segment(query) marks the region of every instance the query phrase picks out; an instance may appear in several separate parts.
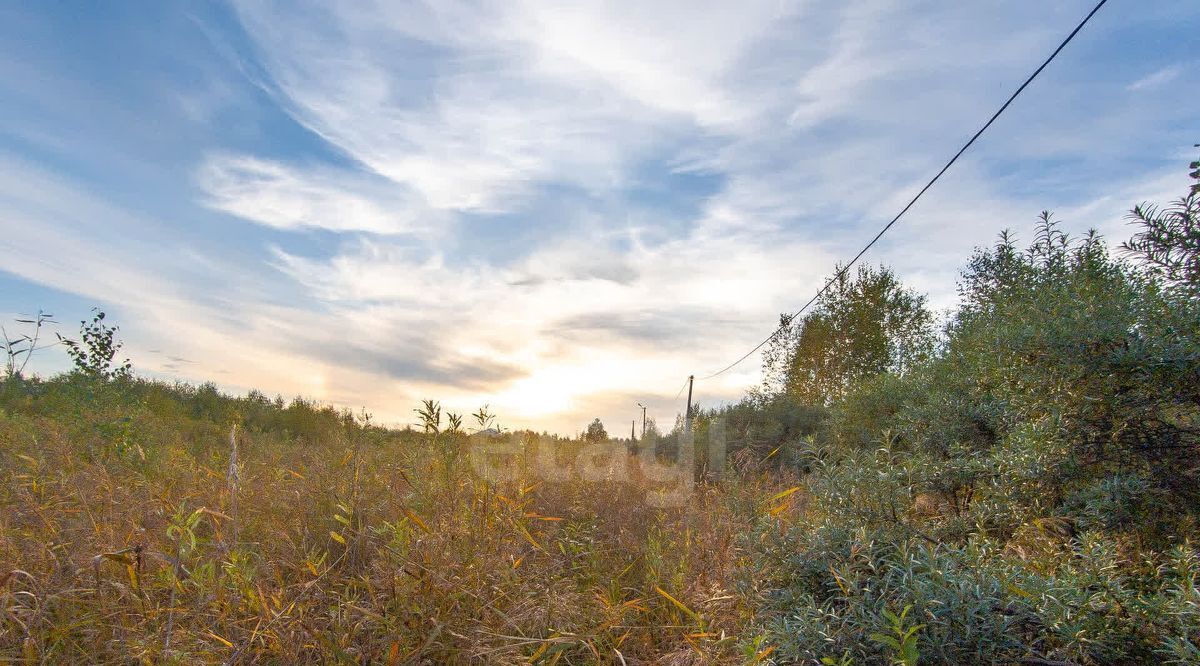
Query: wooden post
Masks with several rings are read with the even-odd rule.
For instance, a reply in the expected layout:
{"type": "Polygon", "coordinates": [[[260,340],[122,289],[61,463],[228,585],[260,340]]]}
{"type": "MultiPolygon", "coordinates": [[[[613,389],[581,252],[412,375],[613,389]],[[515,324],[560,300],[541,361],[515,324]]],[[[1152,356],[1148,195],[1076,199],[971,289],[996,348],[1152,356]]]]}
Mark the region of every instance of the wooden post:
{"type": "Polygon", "coordinates": [[[689,375],[688,382],[688,396],[686,410],[685,430],[691,432],[691,427],[692,391],[693,386],[694,376],[689,375]]]}
{"type": "Polygon", "coordinates": [[[691,420],[691,405],[693,376],[688,377],[688,402],[685,414],[684,430],[679,445],[678,463],[694,481],[696,469],[695,443],[691,420]]]}

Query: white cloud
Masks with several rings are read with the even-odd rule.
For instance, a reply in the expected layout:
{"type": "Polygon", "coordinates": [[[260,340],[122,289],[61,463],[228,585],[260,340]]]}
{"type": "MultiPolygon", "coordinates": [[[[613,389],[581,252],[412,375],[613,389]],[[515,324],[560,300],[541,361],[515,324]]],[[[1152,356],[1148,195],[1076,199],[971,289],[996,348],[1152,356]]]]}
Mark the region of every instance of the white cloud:
{"type": "Polygon", "coordinates": [[[384,234],[428,232],[437,221],[436,212],[423,205],[420,199],[393,183],[374,182],[369,176],[330,169],[314,169],[302,170],[279,163],[243,156],[215,155],[210,157],[200,169],[197,176],[198,184],[204,193],[206,206],[264,225],[281,229],[320,228],[335,231],[365,231],[384,234]]]}
{"type": "MultiPolygon", "coordinates": [[[[400,6],[327,5],[311,12],[241,4],[239,14],[261,50],[281,97],[294,116],[366,168],[417,195],[416,210],[510,213],[504,224],[520,224],[561,186],[577,187],[602,200],[621,195],[647,160],[722,179],[694,213],[667,213],[671,219],[641,227],[644,213],[627,201],[623,217],[569,212],[561,222],[571,231],[537,241],[517,258],[463,261],[448,251],[368,239],[348,240],[334,256],[322,259],[276,251],[276,266],[334,308],[349,310],[365,302],[375,317],[419,327],[439,345],[532,371],[500,392],[513,397],[538,390],[556,395],[556,405],[628,389],[631,375],[656,386],[669,375],[721,367],[766,334],[780,311],[797,307],[820,285],[819,279],[885,222],[1061,36],[1075,17],[1069,12],[957,6],[914,8],[885,0],[859,0],[832,9],[804,3],[672,4],[417,3],[400,6]],[[588,375],[586,388],[561,378],[588,375]]],[[[891,262],[942,306],[953,302],[953,278],[974,245],[987,244],[1000,228],[1024,226],[1040,208],[1057,204],[998,189],[985,168],[969,157],[865,260],[891,262]]],[[[754,359],[722,379],[717,394],[730,396],[758,375],[754,359]]],[[[994,158],[1038,150],[1032,142],[1007,147],[1002,139],[987,146],[994,158]]],[[[1108,131],[1104,116],[1070,125],[1081,138],[1108,131]]],[[[1062,117],[1041,118],[1035,132],[1062,135],[1062,117]]],[[[1042,143],[1055,154],[1068,154],[1076,145],[1042,143]]]]}
{"type": "Polygon", "coordinates": [[[587,187],[609,187],[618,175],[623,152],[636,133],[647,136],[647,129],[625,127],[633,110],[621,100],[563,80],[532,76],[521,66],[529,48],[483,31],[492,9],[481,9],[470,27],[444,26],[452,12],[429,10],[423,19],[408,8],[380,9],[381,16],[363,17],[353,6],[331,5],[328,11],[275,13],[260,7],[240,6],[242,17],[267,56],[268,69],[289,109],[296,118],[371,170],[419,193],[432,208],[463,211],[502,212],[517,206],[540,181],[556,181],[587,187]],[[414,39],[406,17],[430,27],[423,39],[414,39]],[[477,40],[460,34],[468,28],[477,40]]]}
{"type": "Polygon", "coordinates": [[[849,5],[837,29],[830,55],[825,59],[803,73],[796,85],[796,107],[788,117],[789,126],[808,128],[830,118],[853,102],[861,87],[873,80],[884,77],[896,66],[895,62],[879,57],[869,51],[870,43],[885,38],[886,27],[881,18],[882,9],[887,3],[858,3],[849,5]]]}
{"type": "Polygon", "coordinates": [[[592,75],[616,93],[655,111],[680,115],[705,128],[728,129],[744,122],[757,110],[753,101],[737,98],[725,83],[742,74],[735,68],[747,50],[767,33],[774,23],[796,13],[798,2],[749,3],[642,2],[554,4],[523,2],[513,4],[511,13],[497,27],[497,37],[506,36],[528,45],[533,55],[531,68],[535,74],[553,76],[578,85],[592,75]]]}
{"type": "Polygon", "coordinates": [[[1167,84],[1178,78],[1183,71],[1182,65],[1176,64],[1165,67],[1147,75],[1129,84],[1126,88],[1127,91],[1133,92],[1153,89],[1167,84]]]}
{"type": "MultiPolygon", "coordinates": [[[[336,161],[288,153],[295,146],[272,145],[269,156],[213,138],[190,171],[203,206],[278,230],[325,230],[230,256],[220,243],[195,244],[208,228],[238,229],[218,215],[179,234],[170,221],[134,215],[20,162],[0,162],[4,249],[38,248],[5,262],[4,269],[34,282],[121,304],[140,350],[162,348],[199,362],[180,369],[193,379],[228,378],[227,384],[365,405],[387,420],[404,421],[417,398],[438,397],[457,410],[491,402],[510,424],[568,431],[600,414],[615,432],[634,401],[649,402],[669,424],[682,377],[719,369],[758,342],[784,312],[805,303],[837,260],[847,258],[895,213],[1077,20],[1075,5],[912,3],[860,0],[835,5],[770,0],[744,3],[437,2],[423,3],[237,3],[237,12],[261,62],[241,63],[286,111],[340,154],[336,161]]],[[[1128,195],[1166,191],[1128,180],[1150,171],[1152,184],[1179,164],[1146,166],[1138,128],[1158,128],[1158,138],[1186,123],[1168,80],[1191,77],[1191,70],[1153,74],[1134,86],[1165,91],[1151,104],[1124,93],[1124,84],[1072,76],[1090,65],[1076,53],[1104,35],[1090,27],[998,125],[865,260],[887,262],[940,305],[953,302],[953,277],[975,244],[989,244],[1001,227],[1027,228],[1040,208],[1060,208],[1073,221],[1107,220],[1128,195]]],[[[756,357],[715,381],[697,384],[698,400],[733,398],[759,377],[756,357]]],[[[178,112],[202,120],[229,106],[230,86],[216,86],[218,108],[200,91],[178,112]]]]}
{"type": "MultiPolygon", "coordinates": [[[[687,370],[698,373],[728,361],[749,338],[759,335],[764,322],[775,321],[777,304],[794,300],[796,284],[812,284],[830,258],[804,245],[733,236],[711,237],[619,252],[602,237],[581,238],[537,250],[510,265],[451,268],[436,257],[420,261],[409,249],[359,238],[326,262],[279,253],[280,267],[341,311],[352,311],[366,303],[372,318],[392,317],[395,326],[415,327],[442,349],[464,352],[527,371],[514,385],[497,384],[494,405],[522,411],[530,407],[504,401],[503,395],[518,396],[531,385],[552,385],[567,367],[588,380],[555,390],[558,399],[580,404],[590,394],[632,389],[631,380],[651,394],[687,370]]],[[[740,372],[707,387],[709,397],[733,398],[758,372],[750,363],[740,372]]]]}

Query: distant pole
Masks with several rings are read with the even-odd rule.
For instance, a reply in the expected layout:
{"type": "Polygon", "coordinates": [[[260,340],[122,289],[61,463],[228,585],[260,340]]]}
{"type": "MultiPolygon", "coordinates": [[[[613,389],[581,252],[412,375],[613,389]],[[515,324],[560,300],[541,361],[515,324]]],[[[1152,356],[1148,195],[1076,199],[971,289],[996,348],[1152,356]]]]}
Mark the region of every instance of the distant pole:
{"type": "Polygon", "coordinates": [[[690,432],[692,415],[691,411],[692,403],[692,392],[694,377],[695,376],[689,375],[688,382],[688,395],[686,413],[685,429],[690,432]]]}
{"type": "Polygon", "coordinates": [[[631,420],[631,442],[636,442],[636,419],[631,420]]]}
{"type": "Polygon", "coordinates": [[[679,444],[678,461],[680,465],[686,472],[689,482],[695,481],[696,467],[695,444],[691,421],[692,417],[691,411],[693,376],[688,377],[688,399],[686,412],[684,433],[679,444]]]}
{"type": "Polygon", "coordinates": [[[646,407],[639,402],[638,406],[642,408],[643,413],[642,436],[643,440],[645,438],[646,430],[646,407]]]}

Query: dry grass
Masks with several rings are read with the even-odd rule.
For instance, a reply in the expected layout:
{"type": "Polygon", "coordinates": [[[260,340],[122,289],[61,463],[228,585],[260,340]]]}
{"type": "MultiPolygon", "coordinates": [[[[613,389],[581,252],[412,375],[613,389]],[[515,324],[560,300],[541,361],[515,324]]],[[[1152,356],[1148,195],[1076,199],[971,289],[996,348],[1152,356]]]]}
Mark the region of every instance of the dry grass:
{"type": "MultiPolygon", "coordinates": [[[[0,415],[0,659],[46,662],[249,663],[743,663],[741,639],[751,615],[751,601],[735,591],[741,534],[783,482],[762,477],[722,487],[699,487],[681,505],[658,509],[646,501],[646,481],[540,480],[526,470],[510,481],[489,484],[474,471],[465,441],[415,442],[373,429],[349,428],[318,443],[285,443],[263,433],[239,434],[237,495],[230,484],[228,434],[172,432],[169,421],[137,422],[146,442],[118,457],[53,418],[0,415]]],[[[572,460],[576,443],[558,443],[558,458],[572,460]]]]}

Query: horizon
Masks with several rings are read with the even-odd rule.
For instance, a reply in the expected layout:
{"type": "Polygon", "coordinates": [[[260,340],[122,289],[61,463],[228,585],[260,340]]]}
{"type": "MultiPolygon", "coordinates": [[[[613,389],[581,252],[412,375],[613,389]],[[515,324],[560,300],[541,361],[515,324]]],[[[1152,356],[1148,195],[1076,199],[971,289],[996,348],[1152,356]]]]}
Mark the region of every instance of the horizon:
{"type": "MultiPolygon", "coordinates": [[[[370,12],[360,6],[206,5],[11,6],[0,10],[4,57],[0,64],[0,174],[0,314],[7,325],[19,312],[52,311],[66,337],[95,305],[118,324],[136,372],[154,380],[214,383],[227,392],[298,396],[374,414],[378,421],[404,428],[421,398],[467,413],[488,403],[506,428],[574,435],[597,417],[616,438],[646,403],[662,429],[683,411],[680,383],[727,365],[753,346],[882,226],[1074,26],[1091,2],[918,7],[863,1],[830,8],[800,2],[695,6],[402,5],[370,12]]],[[[1095,227],[1113,244],[1127,237],[1125,214],[1135,203],[1172,201],[1182,191],[1200,128],[1193,113],[1200,63],[1190,49],[1200,21],[1191,2],[1176,0],[1147,8],[1111,2],[960,162],[863,261],[888,266],[941,312],[953,306],[955,278],[973,250],[1010,228],[1024,246],[1040,210],[1050,209],[1073,235],[1095,227]]],[[[760,380],[757,354],[715,381],[697,382],[694,402],[706,407],[736,400],[760,380]]],[[[29,365],[43,376],[68,369],[66,356],[47,350],[29,365]]]]}

